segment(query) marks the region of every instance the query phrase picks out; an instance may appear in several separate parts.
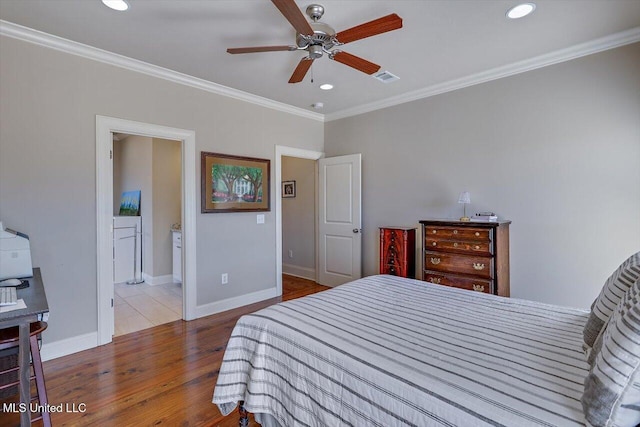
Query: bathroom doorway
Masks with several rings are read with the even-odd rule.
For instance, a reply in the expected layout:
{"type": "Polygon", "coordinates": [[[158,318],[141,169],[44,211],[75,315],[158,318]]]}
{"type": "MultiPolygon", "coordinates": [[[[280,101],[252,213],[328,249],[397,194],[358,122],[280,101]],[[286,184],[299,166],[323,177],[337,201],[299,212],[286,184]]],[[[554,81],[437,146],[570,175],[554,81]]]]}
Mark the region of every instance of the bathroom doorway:
{"type": "Polygon", "coordinates": [[[113,133],[113,186],[114,230],[113,234],[114,270],[114,336],[118,336],[177,320],[182,319],[182,295],[181,214],[182,164],[181,141],[121,133],[113,133]],[[135,209],[130,209],[131,197],[136,198],[135,209]]]}
{"type": "Polygon", "coordinates": [[[98,290],[97,295],[98,317],[98,328],[97,345],[103,345],[112,342],[114,333],[114,305],[113,258],[113,223],[114,201],[113,176],[113,134],[126,134],[173,140],[181,142],[181,207],[181,225],[182,235],[181,244],[182,266],[182,320],[191,320],[196,318],[196,261],[197,251],[195,227],[196,223],[196,138],[195,131],[104,116],[96,115],[96,172],[97,274],[98,290]]]}

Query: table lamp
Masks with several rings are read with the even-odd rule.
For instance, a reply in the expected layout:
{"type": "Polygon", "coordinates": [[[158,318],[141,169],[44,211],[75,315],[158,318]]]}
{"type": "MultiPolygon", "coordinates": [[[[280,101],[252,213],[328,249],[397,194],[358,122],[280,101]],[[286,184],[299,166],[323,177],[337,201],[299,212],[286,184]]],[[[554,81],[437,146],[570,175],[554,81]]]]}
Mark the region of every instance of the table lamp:
{"type": "Polygon", "coordinates": [[[470,218],[466,216],[466,204],[469,204],[471,201],[469,192],[465,191],[465,192],[460,193],[459,197],[458,202],[459,203],[463,204],[463,217],[460,218],[460,221],[464,221],[466,222],[470,221],[470,218]]]}

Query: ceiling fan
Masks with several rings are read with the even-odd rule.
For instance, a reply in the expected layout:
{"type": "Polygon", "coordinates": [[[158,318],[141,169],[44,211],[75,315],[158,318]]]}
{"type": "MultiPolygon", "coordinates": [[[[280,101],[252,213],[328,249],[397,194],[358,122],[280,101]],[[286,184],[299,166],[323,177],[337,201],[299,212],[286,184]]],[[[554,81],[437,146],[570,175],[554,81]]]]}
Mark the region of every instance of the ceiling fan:
{"type": "Polygon", "coordinates": [[[380,66],[367,60],[335,48],[344,44],[386,32],[402,28],[402,18],[394,13],[340,32],[336,33],[334,29],[325,23],[318,22],[324,13],[324,7],[317,4],[311,4],[305,9],[312,22],[308,22],[296,4],[294,0],[271,0],[297,32],[295,45],[266,46],[254,47],[228,48],[227,52],[231,54],[238,54],[275,51],[290,51],[305,50],[309,55],[301,60],[290,78],[288,83],[297,83],[303,80],[315,59],[322,57],[325,52],[330,58],[367,74],[373,74],[379,70],[380,66]]]}

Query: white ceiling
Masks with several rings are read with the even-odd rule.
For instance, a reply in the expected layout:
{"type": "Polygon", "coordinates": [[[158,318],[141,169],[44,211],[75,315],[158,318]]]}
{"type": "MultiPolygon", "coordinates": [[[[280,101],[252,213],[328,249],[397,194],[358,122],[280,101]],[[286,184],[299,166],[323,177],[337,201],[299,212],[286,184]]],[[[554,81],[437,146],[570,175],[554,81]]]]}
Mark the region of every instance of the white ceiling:
{"type": "MultiPolygon", "coordinates": [[[[396,83],[384,84],[367,75],[324,57],[316,61],[304,81],[297,84],[287,84],[288,79],[305,52],[274,52],[233,55],[226,53],[227,47],[294,44],[295,31],[269,0],[128,0],[131,6],[128,12],[115,12],[103,6],[100,0],[0,0],[0,19],[58,36],[293,106],[311,110],[311,103],[324,102],[322,113],[331,115],[411,93],[590,41],[640,26],[640,0],[535,0],[538,9],[528,17],[517,20],[506,20],[504,12],[518,0],[337,1],[333,0],[320,1],[326,11],[322,20],[339,31],[395,12],[405,20],[402,29],[347,44],[341,49],[376,63],[401,78],[396,83]],[[331,91],[321,91],[318,85],[329,82],[336,87],[331,91]]],[[[303,11],[312,0],[296,1],[303,11]]]]}

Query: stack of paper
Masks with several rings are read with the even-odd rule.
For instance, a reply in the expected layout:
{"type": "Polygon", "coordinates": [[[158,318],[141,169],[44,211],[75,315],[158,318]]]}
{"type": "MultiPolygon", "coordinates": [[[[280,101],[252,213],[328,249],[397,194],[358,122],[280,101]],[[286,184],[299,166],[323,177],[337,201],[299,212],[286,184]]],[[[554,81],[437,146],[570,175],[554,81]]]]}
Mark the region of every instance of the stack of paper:
{"type": "Polygon", "coordinates": [[[495,221],[499,218],[492,212],[482,212],[480,213],[476,213],[474,217],[473,218],[474,220],[483,221],[495,221]]]}

